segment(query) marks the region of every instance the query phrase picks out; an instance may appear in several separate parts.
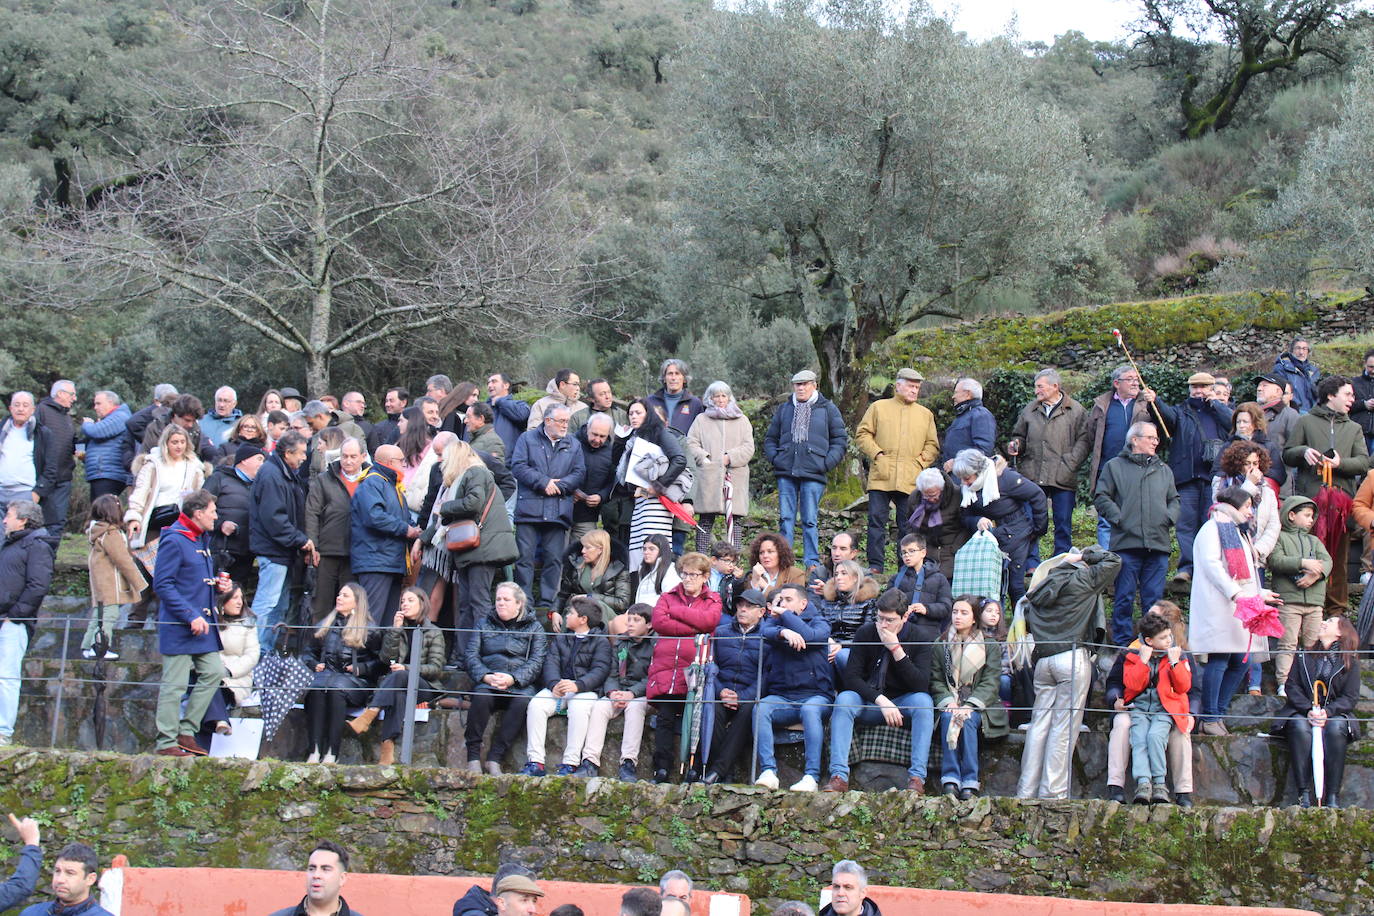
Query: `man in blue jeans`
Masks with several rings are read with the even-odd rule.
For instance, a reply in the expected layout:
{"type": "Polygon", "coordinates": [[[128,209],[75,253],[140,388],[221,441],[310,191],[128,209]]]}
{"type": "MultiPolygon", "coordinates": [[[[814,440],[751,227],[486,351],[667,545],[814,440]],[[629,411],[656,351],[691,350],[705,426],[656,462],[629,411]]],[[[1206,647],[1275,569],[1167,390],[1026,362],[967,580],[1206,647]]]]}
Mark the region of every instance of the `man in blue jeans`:
{"type": "Polygon", "coordinates": [[[1163,597],[1171,546],[1171,532],[1178,518],[1180,503],[1172,472],[1157,456],[1159,437],[1157,425],[1146,422],[1135,422],[1129,429],[1126,447],[1120,455],[1107,462],[1098,476],[1095,503],[1099,518],[1110,524],[1112,549],[1122,559],[1114,593],[1111,634],[1116,646],[1128,646],[1135,637],[1134,605],[1137,594],[1142,615],[1163,597]]]}
{"type": "Polygon", "coordinates": [[[855,636],[847,663],[841,673],[844,690],[837,697],[831,721],[830,778],[823,790],[827,792],[849,791],[849,755],[854,724],[900,726],[905,722],[911,723],[911,751],[907,789],[924,795],[933,728],[933,704],[929,689],[932,647],[921,643],[916,626],[906,621],[907,597],[900,589],[889,589],[879,597],[876,621],[861,626],[855,636]]]}
{"type": "Polygon", "coordinates": [[[761,626],[765,649],[763,697],[755,707],[755,730],[760,772],[755,784],[772,789],[779,788],[774,749],[773,727],[801,723],[804,729],[805,773],[802,779],[790,787],[793,791],[817,791],[824,737],[824,722],[830,715],[834,689],[833,671],[828,658],[829,625],[818,609],[809,604],[805,590],[800,585],[785,585],[773,591],[761,626]]]}
{"type": "Polygon", "coordinates": [[[250,489],[250,513],[249,546],[258,563],[259,575],[257,592],[254,597],[253,610],[258,622],[259,641],[264,652],[272,650],[276,637],[275,625],[283,619],[290,600],[289,580],[293,566],[305,559],[314,559],[314,545],[304,530],[305,484],[299,472],[306,460],[307,440],[296,431],[287,431],[278,442],[273,452],[261,466],[250,489]]]}
{"type": "Polygon", "coordinates": [[[778,487],[780,516],[779,531],[789,543],[793,543],[794,527],[799,510],[803,529],[804,565],[808,570],[819,564],[818,508],[825,489],[827,474],[841,462],[849,437],[837,406],[818,392],[816,373],[804,369],[792,377],[793,396],[783,403],[772,417],[765,437],[764,452],[776,475],[778,487]]]}

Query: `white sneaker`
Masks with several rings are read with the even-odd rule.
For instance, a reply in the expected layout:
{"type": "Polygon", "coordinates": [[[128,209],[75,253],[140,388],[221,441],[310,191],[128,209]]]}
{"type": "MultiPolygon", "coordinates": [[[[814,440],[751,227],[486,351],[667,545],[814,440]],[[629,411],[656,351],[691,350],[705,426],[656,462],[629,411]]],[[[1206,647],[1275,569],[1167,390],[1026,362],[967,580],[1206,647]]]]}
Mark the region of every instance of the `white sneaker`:
{"type": "Polygon", "coordinates": [[[320,761],[320,755],[318,751],[312,751],[307,757],[305,762],[308,764],[318,764],[320,761]]]}
{"type": "Polygon", "coordinates": [[[1360,584],[1363,586],[1367,586],[1371,579],[1371,572],[1363,572],[1360,577],[1360,584]]]}
{"type": "Polygon", "coordinates": [[[1277,689],[1277,696],[1281,698],[1286,698],[1286,685],[1279,685],[1277,689]]]}
{"type": "Polygon", "coordinates": [[[119,658],[119,654],[111,650],[106,650],[103,656],[105,660],[116,660],[119,658]]]}
{"type": "Polygon", "coordinates": [[[320,762],[324,764],[336,764],[336,756],[332,753],[325,753],[320,762]]]}
{"type": "Polygon", "coordinates": [[[761,772],[755,782],[756,785],[776,791],[779,787],[779,781],[776,772],[772,769],[766,769],[761,772]]]}
{"type": "Polygon", "coordinates": [[[92,648],[86,648],[82,650],[82,657],[88,659],[94,659],[96,656],[96,651],[92,648]]]}
{"type": "Polygon", "coordinates": [[[816,779],[812,776],[808,774],[803,776],[803,778],[796,783],[790,786],[790,791],[801,792],[815,792],[819,789],[816,779]]]}

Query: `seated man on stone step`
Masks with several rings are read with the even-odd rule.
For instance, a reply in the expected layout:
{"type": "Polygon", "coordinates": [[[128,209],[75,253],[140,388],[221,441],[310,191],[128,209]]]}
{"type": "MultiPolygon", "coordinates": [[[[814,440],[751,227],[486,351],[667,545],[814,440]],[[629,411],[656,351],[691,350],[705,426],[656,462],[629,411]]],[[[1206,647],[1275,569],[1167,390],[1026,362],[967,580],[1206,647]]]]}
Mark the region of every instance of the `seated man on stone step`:
{"type": "Polygon", "coordinates": [[[876,621],[859,627],[847,662],[840,674],[842,691],[838,696],[831,719],[830,779],[824,787],[826,792],[841,792],[849,790],[849,756],[854,724],[899,726],[909,721],[912,730],[908,790],[924,794],[933,727],[933,703],[930,695],[931,645],[923,643],[916,623],[906,619],[907,597],[900,589],[888,589],[878,599],[876,621]]]}

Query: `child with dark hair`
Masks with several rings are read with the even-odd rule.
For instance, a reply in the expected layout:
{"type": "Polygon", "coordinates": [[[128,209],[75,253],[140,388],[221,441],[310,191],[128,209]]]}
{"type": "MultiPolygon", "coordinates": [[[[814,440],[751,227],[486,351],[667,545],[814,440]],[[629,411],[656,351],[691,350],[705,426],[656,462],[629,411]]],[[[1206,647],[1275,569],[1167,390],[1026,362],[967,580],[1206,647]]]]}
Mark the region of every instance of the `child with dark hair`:
{"type": "Polygon", "coordinates": [[[549,718],[556,714],[566,715],[568,724],[565,749],[556,775],[569,776],[584,761],[583,750],[593,709],[611,671],[611,647],[602,626],[601,606],[594,599],[580,594],[570,600],[565,610],[565,631],[552,635],[544,663],[541,690],[534,696],[526,710],[527,752],[523,774],[536,777],[545,775],[546,733],[549,718]]]}
{"type": "Polygon", "coordinates": [[[710,554],[711,566],[708,583],[708,587],[720,596],[724,612],[732,615],[738,594],[747,587],[746,572],[739,562],[742,553],[741,548],[728,541],[717,541],[712,545],[710,554]]]}
{"type": "Polygon", "coordinates": [[[1137,784],[1134,800],[1137,804],[1168,803],[1171,799],[1166,783],[1166,748],[1171,727],[1175,725],[1185,734],[1191,731],[1193,721],[1187,696],[1193,682],[1191,668],[1181,646],[1175,645],[1171,622],[1158,612],[1148,612],[1142,618],[1139,630],[1139,648],[1127,651],[1123,668],[1124,702],[1130,706],[1131,727],[1132,767],[1137,784]]]}

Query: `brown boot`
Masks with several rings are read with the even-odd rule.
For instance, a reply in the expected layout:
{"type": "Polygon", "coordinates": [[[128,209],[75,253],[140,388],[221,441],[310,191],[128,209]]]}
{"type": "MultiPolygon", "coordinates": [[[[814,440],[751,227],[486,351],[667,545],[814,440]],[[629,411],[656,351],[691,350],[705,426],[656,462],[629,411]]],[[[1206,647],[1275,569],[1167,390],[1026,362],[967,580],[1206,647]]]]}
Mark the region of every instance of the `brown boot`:
{"type": "Polygon", "coordinates": [[[368,707],[358,716],[347,723],[355,733],[360,735],[367,732],[380,711],[377,707],[368,707]]]}
{"type": "Polygon", "coordinates": [[[384,766],[388,766],[394,764],[394,758],[395,744],[393,740],[388,739],[382,741],[380,745],[378,764],[384,766]]]}

